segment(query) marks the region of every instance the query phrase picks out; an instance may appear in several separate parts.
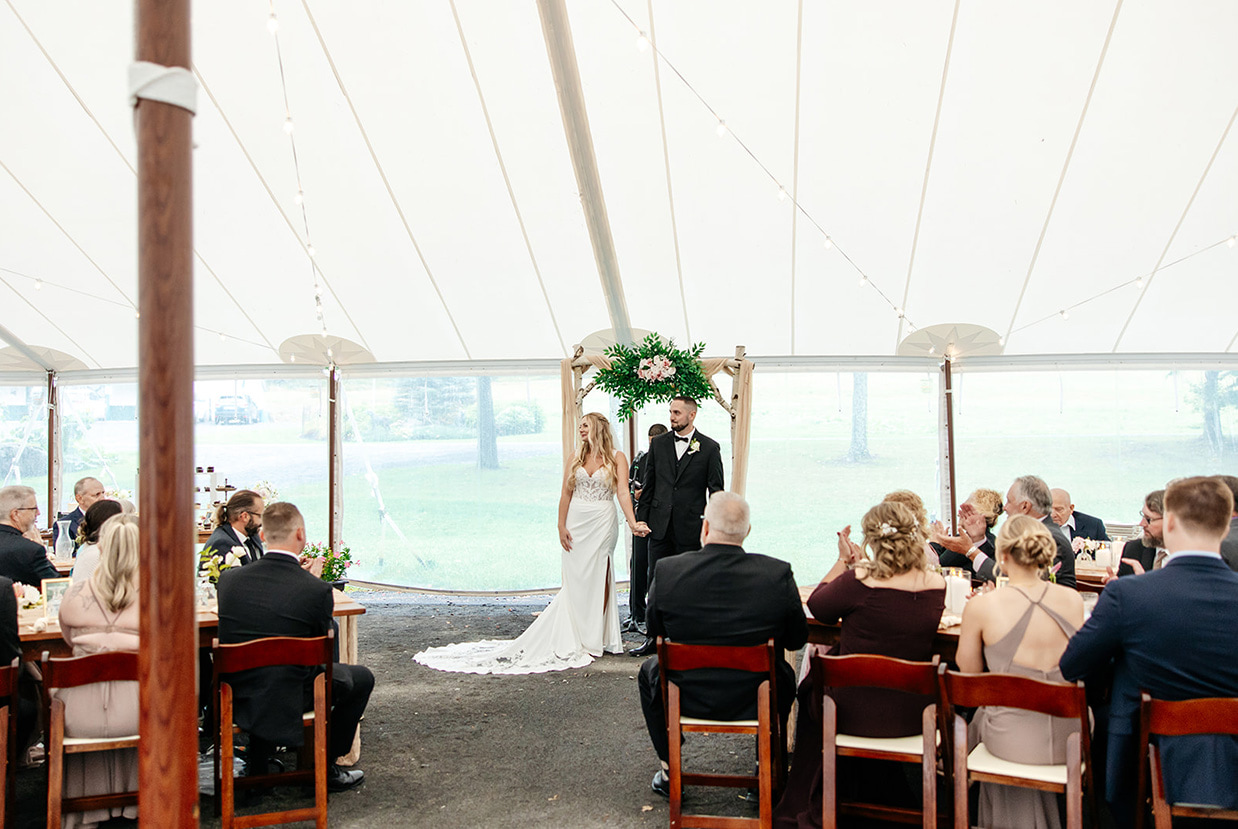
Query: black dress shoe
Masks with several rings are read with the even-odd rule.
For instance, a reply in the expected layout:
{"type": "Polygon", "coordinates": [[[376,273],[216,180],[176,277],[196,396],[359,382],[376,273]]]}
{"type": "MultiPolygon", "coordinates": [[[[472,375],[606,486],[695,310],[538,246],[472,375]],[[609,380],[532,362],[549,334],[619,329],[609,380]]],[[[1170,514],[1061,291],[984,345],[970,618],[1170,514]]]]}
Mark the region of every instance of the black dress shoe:
{"type": "Polygon", "coordinates": [[[670,783],[668,774],[665,770],[659,769],[654,776],[651,782],[651,787],[654,792],[664,797],[669,798],[670,792],[670,783]]]}
{"type": "Polygon", "coordinates": [[[355,787],[364,781],[364,772],[359,769],[344,769],[334,764],[328,766],[327,779],[327,784],[329,792],[340,792],[355,787]]]}
{"type": "Polygon", "coordinates": [[[629,655],[633,657],[641,657],[651,655],[656,652],[656,640],[653,638],[648,638],[638,647],[628,651],[629,655]]]}

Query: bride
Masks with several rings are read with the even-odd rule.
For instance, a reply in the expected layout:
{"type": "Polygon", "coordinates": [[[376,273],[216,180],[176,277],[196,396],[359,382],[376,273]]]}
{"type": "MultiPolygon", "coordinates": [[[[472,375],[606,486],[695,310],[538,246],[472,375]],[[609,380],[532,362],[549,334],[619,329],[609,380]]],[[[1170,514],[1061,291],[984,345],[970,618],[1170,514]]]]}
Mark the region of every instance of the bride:
{"type": "Polygon", "coordinates": [[[615,495],[632,533],[643,536],[650,532],[645,522],[636,522],[627,485],[629,464],[623,452],[614,450],[609,420],[599,413],[588,413],[579,424],[581,447],[564,475],[558,513],[559,540],[562,547],[562,587],[554,599],[526,631],[514,640],[486,640],[431,648],[415,655],[414,660],[431,668],[454,672],[500,674],[538,673],[586,666],[603,653],[623,654],[613,570],[613,555],[618,535],[615,495]]]}

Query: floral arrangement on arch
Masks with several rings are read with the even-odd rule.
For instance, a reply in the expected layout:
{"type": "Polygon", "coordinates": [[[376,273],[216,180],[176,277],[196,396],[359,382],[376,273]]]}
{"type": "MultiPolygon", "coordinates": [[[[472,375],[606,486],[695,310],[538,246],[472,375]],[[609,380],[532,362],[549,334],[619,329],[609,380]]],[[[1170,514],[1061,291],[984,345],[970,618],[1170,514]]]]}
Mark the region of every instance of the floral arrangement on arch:
{"type": "Polygon", "coordinates": [[[332,583],[347,579],[347,570],[357,562],[351,556],[350,547],[342,543],[337,550],[333,550],[331,545],[315,542],[306,545],[302,554],[303,560],[323,559],[323,566],[320,578],[324,581],[332,583]]]}
{"type": "Polygon", "coordinates": [[[270,482],[262,479],[249,488],[263,498],[264,503],[272,503],[278,500],[279,494],[278,489],[270,482]]]}
{"type": "Polygon", "coordinates": [[[667,402],[678,395],[698,401],[712,396],[713,392],[708,378],[702,370],[699,359],[705,348],[705,343],[698,343],[686,351],[676,348],[670,339],[663,340],[657,333],[650,333],[640,343],[629,346],[615,344],[604,352],[611,360],[610,368],[599,369],[594,380],[595,384],[620,400],[619,418],[626,421],[649,402],[667,402]]]}

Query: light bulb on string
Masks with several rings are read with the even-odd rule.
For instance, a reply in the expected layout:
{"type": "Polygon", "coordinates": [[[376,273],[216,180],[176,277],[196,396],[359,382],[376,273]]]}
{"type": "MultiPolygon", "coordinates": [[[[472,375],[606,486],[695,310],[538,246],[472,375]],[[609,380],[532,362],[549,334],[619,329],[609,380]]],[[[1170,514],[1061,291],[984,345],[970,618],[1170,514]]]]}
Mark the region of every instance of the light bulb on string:
{"type": "Polygon", "coordinates": [[[290,354],[289,357],[289,362],[291,362],[295,363],[296,361],[296,355],[294,354],[290,354]]]}
{"type": "Polygon", "coordinates": [[[719,119],[716,128],[716,134],[720,137],[724,136],[728,133],[728,128],[724,120],[719,119]]]}
{"type": "Polygon", "coordinates": [[[328,357],[329,358],[333,359],[333,349],[329,347],[328,346],[326,353],[328,357]]]}
{"type": "Polygon", "coordinates": [[[788,196],[786,191],[784,187],[780,186],[778,190],[777,198],[781,202],[786,201],[788,196]]]}
{"type": "Polygon", "coordinates": [[[279,29],[279,22],[276,15],[273,11],[268,18],[267,23],[267,29],[271,34],[275,34],[279,29]]]}
{"type": "Polygon", "coordinates": [[[42,278],[36,279],[34,284],[35,290],[41,290],[43,283],[42,278]]]}
{"type": "Polygon", "coordinates": [[[1064,320],[1069,320],[1069,312],[1064,309],[1059,311],[1059,316],[1064,320]]]}
{"type": "Polygon", "coordinates": [[[1137,277],[1134,282],[1136,289],[1142,289],[1144,283],[1142,277],[1137,277]]]}
{"type": "Polygon", "coordinates": [[[831,238],[827,236],[823,242],[823,246],[825,250],[830,250],[835,246],[831,238]]]}
{"type": "Polygon", "coordinates": [[[225,341],[225,334],[221,331],[222,332],[218,332],[218,336],[221,343],[225,341]]]}
{"type": "Polygon", "coordinates": [[[306,245],[306,250],[307,254],[312,258],[316,256],[316,250],[312,243],[306,245]]]}
{"type": "Polygon", "coordinates": [[[294,202],[298,205],[302,204],[304,200],[304,195],[303,190],[299,190],[294,198],[294,202]]]}
{"type": "Polygon", "coordinates": [[[868,285],[868,279],[866,275],[861,275],[859,282],[860,287],[864,287],[868,285]]]}
{"type": "Polygon", "coordinates": [[[643,52],[647,51],[650,45],[650,42],[646,34],[642,31],[638,36],[636,43],[636,47],[638,51],[643,52]]]}
{"type": "Polygon", "coordinates": [[[1000,346],[1004,347],[1005,343],[1005,337],[1003,336],[999,338],[998,342],[999,346],[1000,346]]]}
{"type": "Polygon", "coordinates": [[[135,318],[136,319],[140,319],[140,312],[139,310],[135,310],[134,314],[135,318]]]}
{"type": "Polygon", "coordinates": [[[1226,243],[1229,248],[1234,248],[1237,243],[1238,245],[1238,236],[1231,236],[1226,243]]]}
{"type": "Polygon", "coordinates": [[[284,121],[283,128],[286,134],[291,134],[294,130],[294,125],[292,117],[289,114],[284,121]]]}
{"type": "Polygon", "coordinates": [[[901,319],[904,318],[904,310],[901,308],[896,308],[895,310],[897,317],[901,319]]]}

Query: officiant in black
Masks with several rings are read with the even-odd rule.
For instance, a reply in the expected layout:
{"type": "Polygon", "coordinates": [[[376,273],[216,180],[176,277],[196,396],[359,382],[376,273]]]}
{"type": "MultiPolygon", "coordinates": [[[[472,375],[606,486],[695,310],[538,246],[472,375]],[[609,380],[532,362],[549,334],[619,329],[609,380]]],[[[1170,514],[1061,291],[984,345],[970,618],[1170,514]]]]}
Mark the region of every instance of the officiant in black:
{"type": "MultiPolygon", "coordinates": [[[[658,559],[700,548],[703,512],[709,495],[724,489],[724,475],[719,443],[694,428],[698,407],[695,400],[677,395],[670,403],[669,415],[671,431],[651,439],[645,459],[644,485],[636,512],[638,521],[645,521],[651,529],[648,546],[648,581],[651,585],[658,559]]],[[[655,642],[647,637],[644,644],[628,652],[633,656],[647,656],[655,651],[655,642]]]]}

